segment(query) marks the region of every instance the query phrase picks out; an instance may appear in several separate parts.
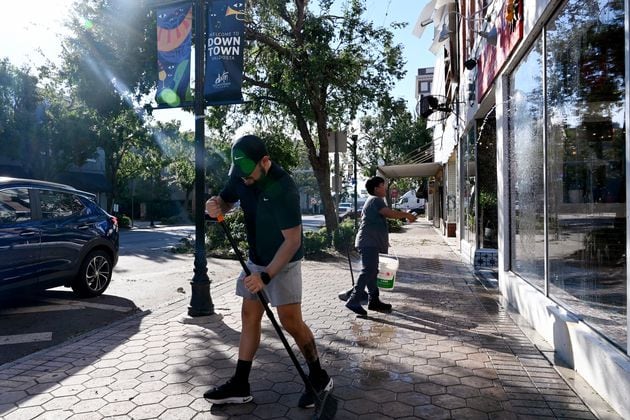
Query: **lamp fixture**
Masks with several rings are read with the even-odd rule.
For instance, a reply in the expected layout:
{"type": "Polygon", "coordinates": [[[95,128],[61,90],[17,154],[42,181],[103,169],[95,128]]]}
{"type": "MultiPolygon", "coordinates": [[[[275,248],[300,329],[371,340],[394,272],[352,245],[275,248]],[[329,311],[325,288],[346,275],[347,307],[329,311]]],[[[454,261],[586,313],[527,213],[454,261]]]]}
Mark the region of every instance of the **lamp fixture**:
{"type": "Polygon", "coordinates": [[[439,34],[438,38],[438,42],[443,42],[447,40],[453,32],[449,30],[446,23],[444,23],[442,29],[439,34]]]}
{"type": "Polygon", "coordinates": [[[477,65],[477,60],[473,58],[470,58],[463,63],[464,67],[468,70],[473,70],[477,65]]]}
{"type": "MultiPolygon", "coordinates": [[[[495,46],[497,45],[498,37],[498,33],[496,27],[493,26],[489,31],[472,31],[477,34],[482,38],[486,39],[489,44],[495,46]]],[[[438,42],[442,42],[446,41],[453,32],[449,30],[446,23],[445,23],[442,28],[439,34],[438,38],[438,42]]]]}
{"type": "Polygon", "coordinates": [[[489,31],[473,31],[476,33],[481,37],[487,40],[488,43],[494,46],[498,45],[497,44],[498,33],[496,27],[491,27],[493,28],[489,31]]]}

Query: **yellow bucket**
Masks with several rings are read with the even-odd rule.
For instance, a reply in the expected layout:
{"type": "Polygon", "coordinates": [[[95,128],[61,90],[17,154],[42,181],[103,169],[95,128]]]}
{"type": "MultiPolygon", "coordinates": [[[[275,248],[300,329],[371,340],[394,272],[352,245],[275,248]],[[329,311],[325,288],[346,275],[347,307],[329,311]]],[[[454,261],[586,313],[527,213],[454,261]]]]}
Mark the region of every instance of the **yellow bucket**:
{"type": "Polygon", "coordinates": [[[396,273],[399,264],[397,256],[386,254],[379,254],[379,270],[377,276],[377,286],[382,289],[387,290],[393,289],[395,281],[396,273]]]}

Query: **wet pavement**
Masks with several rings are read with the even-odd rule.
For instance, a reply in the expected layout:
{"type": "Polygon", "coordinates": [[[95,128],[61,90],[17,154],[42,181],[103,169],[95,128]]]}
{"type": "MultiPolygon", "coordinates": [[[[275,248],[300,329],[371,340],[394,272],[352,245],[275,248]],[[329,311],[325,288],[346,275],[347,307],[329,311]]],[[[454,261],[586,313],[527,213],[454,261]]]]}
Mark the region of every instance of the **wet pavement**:
{"type": "MultiPolygon", "coordinates": [[[[351,285],[347,261],[306,261],[303,266],[304,288],[304,318],[314,333],[324,367],[335,380],[334,394],[339,401],[338,419],[423,418],[427,419],[618,418],[612,410],[588,390],[561,376],[543,342],[535,341],[503,305],[496,289],[486,288],[452,249],[454,243],[446,241],[424,220],[405,227],[405,232],[391,235],[392,253],[398,256],[400,264],[393,291],[382,291],[381,299],[394,305],[392,314],[370,312],[368,318],[357,318],[336,296],[351,285]]],[[[241,405],[214,406],[203,399],[203,391],[230,378],[236,362],[240,327],[240,301],[233,293],[233,281],[223,281],[211,286],[216,315],[192,319],[185,317],[188,301],[182,300],[153,312],[146,311],[75,340],[0,366],[0,419],[56,418],[85,419],[112,418],[139,419],[310,418],[314,411],[296,407],[303,385],[271,324],[265,319],[261,343],[250,378],[254,402],[241,405]]]]}

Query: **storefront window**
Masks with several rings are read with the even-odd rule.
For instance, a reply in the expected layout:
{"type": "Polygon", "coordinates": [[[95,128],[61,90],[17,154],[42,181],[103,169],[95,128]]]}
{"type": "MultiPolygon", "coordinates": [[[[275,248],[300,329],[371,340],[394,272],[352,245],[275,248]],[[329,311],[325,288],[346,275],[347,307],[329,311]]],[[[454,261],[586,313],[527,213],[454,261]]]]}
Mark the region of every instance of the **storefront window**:
{"type": "Polygon", "coordinates": [[[477,161],[477,199],[478,203],[477,208],[477,224],[478,246],[482,248],[491,249],[497,249],[497,243],[496,226],[498,225],[497,196],[496,135],[496,114],[493,108],[484,118],[477,121],[477,127],[478,127],[476,139],[477,161]]]}
{"type": "Polygon", "coordinates": [[[463,145],[464,149],[463,156],[463,166],[464,189],[462,198],[464,215],[464,240],[476,246],[475,242],[476,238],[475,234],[476,230],[476,207],[475,203],[476,191],[476,171],[475,134],[475,130],[470,130],[465,137],[466,141],[463,145]]]}
{"type": "Polygon", "coordinates": [[[513,73],[510,80],[509,125],[510,212],[511,270],[539,289],[544,289],[544,219],[543,138],[543,98],[542,91],[543,81],[542,42],[539,40],[513,73]]]}
{"type": "Polygon", "coordinates": [[[546,27],[547,120],[549,227],[549,296],[581,317],[586,322],[621,347],[626,347],[626,231],[624,94],[624,10],[622,1],[571,0],[562,7],[546,27]]]}

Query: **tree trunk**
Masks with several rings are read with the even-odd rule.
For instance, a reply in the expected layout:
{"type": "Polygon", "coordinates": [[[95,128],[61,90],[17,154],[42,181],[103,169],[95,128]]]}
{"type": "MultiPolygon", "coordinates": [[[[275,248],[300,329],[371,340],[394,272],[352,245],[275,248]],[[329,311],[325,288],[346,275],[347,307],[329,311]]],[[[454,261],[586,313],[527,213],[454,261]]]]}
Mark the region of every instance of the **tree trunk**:
{"type": "Polygon", "coordinates": [[[330,167],[328,154],[327,129],[325,114],[321,107],[312,107],[316,115],[317,123],[317,133],[319,141],[319,151],[313,140],[307,122],[296,103],[288,101],[287,105],[294,115],[296,119],[297,126],[307,150],[309,159],[319,188],[320,195],[324,209],[325,223],[328,234],[331,235],[338,228],[338,221],[333,199],[331,194],[330,179],[330,167]]]}
{"type": "Polygon", "coordinates": [[[338,225],[338,221],[336,211],[332,197],[331,192],[329,171],[325,168],[319,167],[316,170],[314,167],[314,174],[316,178],[320,193],[320,196],[322,201],[325,219],[326,228],[329,235],[337,229],[338,225]]]}

